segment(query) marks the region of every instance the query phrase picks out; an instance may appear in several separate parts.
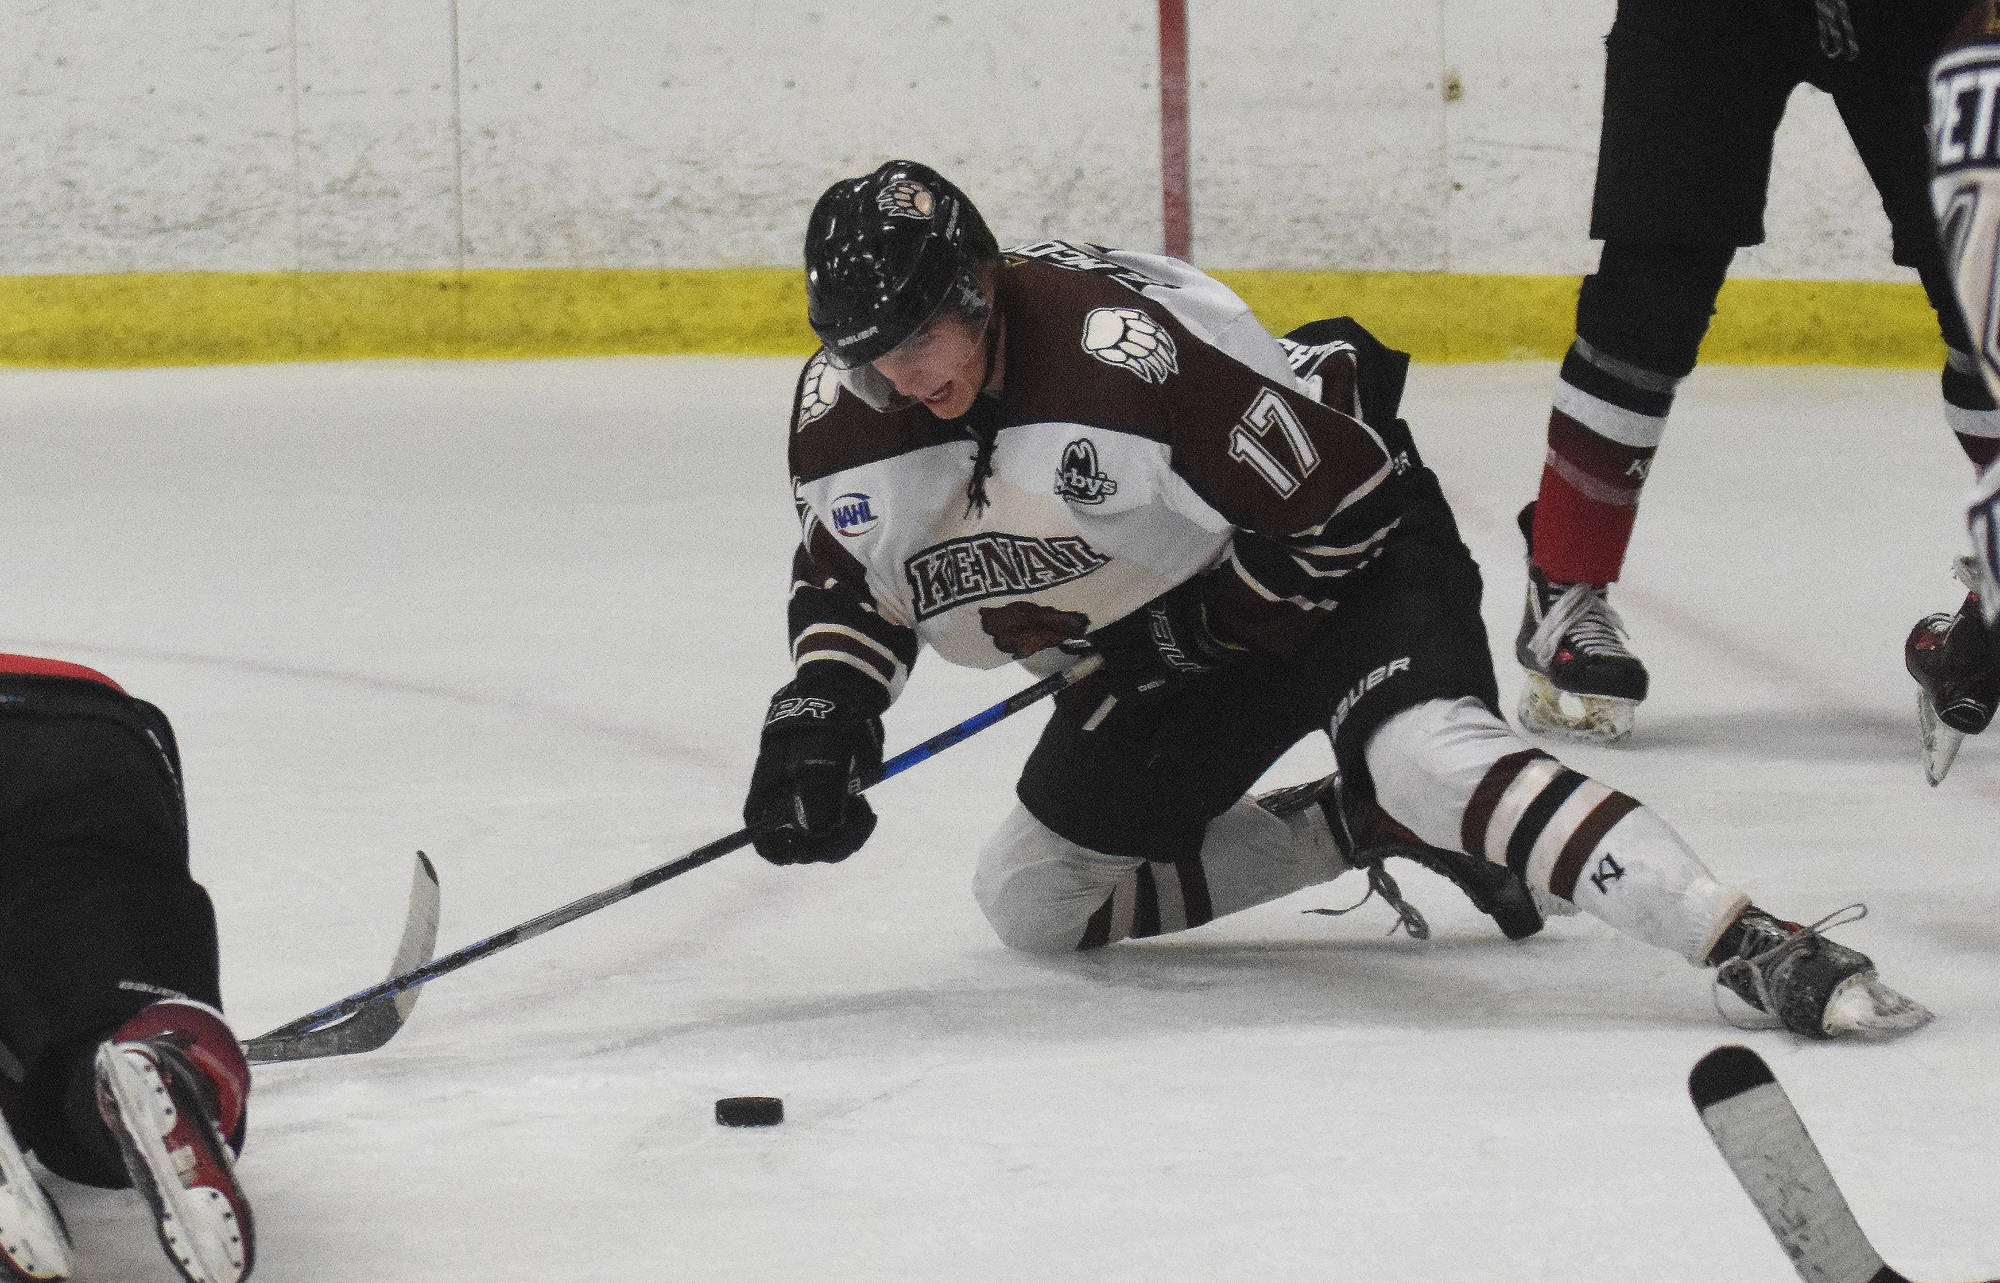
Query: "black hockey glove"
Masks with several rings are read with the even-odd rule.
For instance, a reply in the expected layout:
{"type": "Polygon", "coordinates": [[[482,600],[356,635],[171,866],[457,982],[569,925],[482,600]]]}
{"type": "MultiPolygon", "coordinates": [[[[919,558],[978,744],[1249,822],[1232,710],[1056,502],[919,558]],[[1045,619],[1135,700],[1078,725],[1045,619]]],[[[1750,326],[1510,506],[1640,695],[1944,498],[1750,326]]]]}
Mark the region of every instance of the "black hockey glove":
{"type": "Polygon", "coordinates": [[[882,700],[864,679],[845,680],[837,672],[795,680],[776,693],[769,707],[743,815],[757,852],[771,863],[840,862],[859,849],[872,833],[877,820],[866,798],[851,790],[853,783],[871,776],[882,764],[883,731],[879,713],[882,700]]]}
{"type": "Polygon", "coordinates": [[[1109,682],[1126,698],[1157,696],[1182,680],[1216,670],[1242,660],[1252,652],[1222,639],[1211,627],[1205,602],[1206,582],[1199,578],[1184,582],[1123,617],[1092,632],[1083,640],[1102,657],[1109,682]]]}

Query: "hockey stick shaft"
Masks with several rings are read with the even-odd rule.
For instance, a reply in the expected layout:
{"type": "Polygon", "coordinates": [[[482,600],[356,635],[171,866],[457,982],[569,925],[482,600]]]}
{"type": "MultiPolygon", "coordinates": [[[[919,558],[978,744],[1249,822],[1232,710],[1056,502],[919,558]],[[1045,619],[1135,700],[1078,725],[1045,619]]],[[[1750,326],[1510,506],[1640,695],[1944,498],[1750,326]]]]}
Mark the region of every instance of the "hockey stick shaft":
{"type": "MultiPolygon", "coordinates": [[[[755,834],[748,827],[717,839],[677,859],[648,870],[628,880],[552,910],[372,986],[261,1035],[258,1042],[287,1038],[308,1032],[348,1016],[370,1004],[404,992],[676,878],[752,843],[755,834]]],[[[1009,716],[1063,690],[1096,670],[1100,662],[1093,656],[1049,676],[886,761],[878,772],[860,783],[862,790],[897,775],[1009,716]]]]}

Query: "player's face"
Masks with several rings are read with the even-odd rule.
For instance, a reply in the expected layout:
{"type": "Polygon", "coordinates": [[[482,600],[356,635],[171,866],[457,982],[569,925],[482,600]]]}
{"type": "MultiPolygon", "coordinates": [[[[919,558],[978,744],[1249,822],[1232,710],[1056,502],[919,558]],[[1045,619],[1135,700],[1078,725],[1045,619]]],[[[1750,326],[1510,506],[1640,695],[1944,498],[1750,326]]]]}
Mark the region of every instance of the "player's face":
{"type": "Polygon", "coordinates": [[[954,419],[970,411],[986,374],[985,326],[972,324],[956,314],[948,314],[873,363],[877,372],[890,381],[899,393],[920,403],[941,419],[954,419]]]}

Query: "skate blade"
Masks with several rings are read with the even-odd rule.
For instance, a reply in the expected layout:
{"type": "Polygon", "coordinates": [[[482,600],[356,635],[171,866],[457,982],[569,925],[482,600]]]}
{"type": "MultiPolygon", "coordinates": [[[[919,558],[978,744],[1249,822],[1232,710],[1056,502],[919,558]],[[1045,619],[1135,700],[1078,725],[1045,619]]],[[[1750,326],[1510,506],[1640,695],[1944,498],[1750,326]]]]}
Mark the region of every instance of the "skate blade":
{"type": "Polygon", "coordinates": [[[60,1219],[21,1152],[8,1136],[0,1136],[0,1278],[16,1277],[33,1280],[67,1280],[71,1269],[69,1240],[60,1219]]]}
{"type": "Polygon", "coordinates": [[[1589,743],[1610,744],[1625,740],[1634,730],[1638,701],[1615,697],[1583,695],[1562,691],[1541,674],[1529,670],[1516,713],[1523,729],[1537,734],[1589,743]]]}
{"type": "Polygon", "coordinates": [[[1929,699],[1920,689],[1917,694],[1917,707],[1925,764],[1926,777],[1930,787],[1937,787],[1950,771],[1964,738],[1964,734],[1944,724],[1938,717],[1929,699]]]}
{"type": "Polygon", "coordinates": [[[1872,971],[1865,971],[1843,981],[1829,1001],[1822,1018],[1822,1026],[1828,1036],[1878,1040],[1896,1037],[1922,1027],[1933,1019],[1933,1014],[1928,1008],[1890,988],[1872,971]]]}
{"type": "Polygon", "coordinates": [[[226,1194],[207,1185],[189,1185],[182,1177],[188,1151],[172,1149],[166,1143],[179,1124],[179,1111],[163,1080],[164,1071],[144,1052],[107,1043],[97,1052],[96,1069],[101,1102],[107,1094],[112,1107],[104,1111],[125,1154],[127,1169],[153,1209],[161,1244],[188,1283],[238,1283],[248,1274],[247,1226],[241,1224],[226,1194]]]}

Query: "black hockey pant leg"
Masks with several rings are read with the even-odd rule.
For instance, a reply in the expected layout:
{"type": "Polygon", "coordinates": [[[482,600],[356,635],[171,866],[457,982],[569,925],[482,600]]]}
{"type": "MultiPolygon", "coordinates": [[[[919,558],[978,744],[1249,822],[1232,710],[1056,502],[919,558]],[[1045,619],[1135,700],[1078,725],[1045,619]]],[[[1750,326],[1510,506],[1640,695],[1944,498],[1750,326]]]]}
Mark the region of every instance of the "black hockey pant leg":
{"type": "Polygon", "coordinates": [[[0,1036],[24,1071],[18,1132],[52,1170],[87,1183],[124,1185],[123,1165],[98,1119],[91,1088],[90,1057],[96,1044],[126,1019],[161,996],[178,994],[220,1006],[215,916],[208,895],[190,876],[179,794],[154,748],[126,727],[92,718],[8,719],[0,722],[0,973],[0,1036]]]}
{"type": "Polygon", "coordinates": [[[1735,250],[1727,244],[1687,245],[1607,241],[1596,272],[1584,278],[1577,304],[1576,333],[1591,349],[1652,375],[1677,380],[1692,372],[1735,250]]]}
{"type": "Polygon", "coordinates": [[[98,1044],[129,1017],[164,995],[183,994],[215,1006],[218,998],[214,914],[207,892],[187,877],[163,876],[91,854],[62,853],[53,856],[62,865],[20,888],[0,925],[10,940],[40,940],[32,958],[10,946],[5,962],[28,1006],[4,1014],[8,1033],[31,1049],[24,1092],[28,1116],[23,1138],[51,1169],[74,1180],[113,1186],[125,1185],[123,1163],[99,1123],[92,1087],[91,1058],[98,1044]]]}

